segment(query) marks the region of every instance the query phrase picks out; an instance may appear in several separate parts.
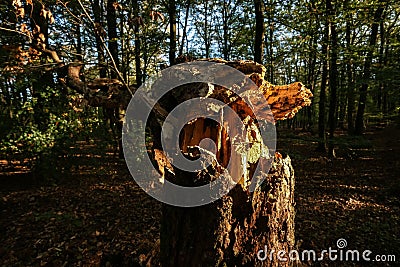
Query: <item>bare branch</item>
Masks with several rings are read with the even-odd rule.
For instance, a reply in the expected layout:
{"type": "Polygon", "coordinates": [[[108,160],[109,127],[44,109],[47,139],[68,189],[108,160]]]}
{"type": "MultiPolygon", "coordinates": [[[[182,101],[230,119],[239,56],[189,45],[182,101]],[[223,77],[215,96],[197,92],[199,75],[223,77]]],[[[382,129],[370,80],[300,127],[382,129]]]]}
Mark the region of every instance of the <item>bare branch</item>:
{"type": "Polygon", "coordinates": [[[13,32],[24,36],[30,39],[29,40],[31,43],[31,36],[30,36],[23,32],[16,30],[6,28],[2,27],[0,27],[0,30],[11,32],[13,32]]]}
{"type": "MultiPolygon", "coordinates": [[[[114,59],[105,42],[102,36],[100,35],[95,31],[95,34],[98,36],[102,43],[107,53],[110,58],[114,68],[114,70],[117,74],[119,78],[123,84],[131,94],[132,96],[134,93],[129,87],[126,82],[121,73],[118,69],[114,59]]],[[[92,25],[93,29],[94,28],[96,27],[95,23],[92,19],[84,6],[80,0],[78,0],[78,2],[83,10],[85,15],[88,19],[92,25]]]]}

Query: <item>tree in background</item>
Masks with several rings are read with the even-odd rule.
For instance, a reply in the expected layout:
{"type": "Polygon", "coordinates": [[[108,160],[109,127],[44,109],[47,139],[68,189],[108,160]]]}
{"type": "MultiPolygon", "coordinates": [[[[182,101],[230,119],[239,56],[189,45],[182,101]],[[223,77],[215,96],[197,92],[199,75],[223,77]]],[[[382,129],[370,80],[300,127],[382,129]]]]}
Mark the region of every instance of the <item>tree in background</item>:
{"type": "MultiPolygon", "coordinates": [[[[379,26],[381,23],[383,13],[388,3],[387,1],[379,1],[378,6],[373,17],[370,36],[369,39],[366,57],[364,62],[362,80],[362,84],[359,91],[359,99],[356,119],[355,124],[355,134],[362,134],[364,129],[364,116],[367,98],[367,90],[368,90],[371,73],[371,65],[374,57],[374,53],[375,47],[377,41],[379,26]]],[[[385,34],[382,32],[380,33],[383,35],[385,34]]]]}
{"type": "Polygon", "coordinates": [[[258,63],[263,64],[264,50],[264,37],[265,33],[264,12],[264,4],[262,0],[254,0],[255,14],[255,20],[256,24],[255,29],[254,53],[254,61],[258,63]]]}
{"type": "MultiPolygon", "coordinates": [[[[120,120],[123,115],[123,108],[116,103],[120,93],[128,97],[133,88],[140,85],[150,76],[158,71],[179,55],[194,57],[219,57],[227,59],[253,59],[266,64],[268,81],[279,83],[290,83],[296,80],[304,81],[313,92],[317,106],[303,109],[294,119],[287,122],[289,127],[313,130],[317,123],[320,142],[323,147],[327,128],[332,138],[337,126],[347,129],[349,133],[362,133],[366,120],[383,118],[388,119],[398,114],[399,98],[398,85],[400,69],[396,55],[399,51],[399,4],[393,0],[354,2],[332,2],[334,13],[330,15],[326,8],[326,1],[313,0],[291,1],[205,1],[168,1],[159,6],[153,1],[128,0],[120,1],[100,1],[96,0],[67,2],[16,0],[0,6],[1,24],[0,49],[2,80],[1,88],[2,116],[5,125],[16,119],[9,108],[17,109],[33,99],[39,99],[34,109],[35,123],[44,129],[49,117],[42,106],[48,88],[73,95],[84,105],[96,107],[92,110],[116,138],[119,134],[120,120]],[[324,24],[329,18],[329,25],[324,24]]],[[[3,125],[3,130],[10,127],[3,125]]]]}

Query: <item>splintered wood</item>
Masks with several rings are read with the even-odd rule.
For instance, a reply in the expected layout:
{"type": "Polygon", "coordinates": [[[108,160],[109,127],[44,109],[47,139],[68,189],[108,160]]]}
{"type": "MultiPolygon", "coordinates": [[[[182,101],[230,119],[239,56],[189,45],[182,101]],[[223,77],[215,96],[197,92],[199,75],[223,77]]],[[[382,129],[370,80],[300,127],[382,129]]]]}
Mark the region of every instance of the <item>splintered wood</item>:
{"type": "MultiPolygon", "coordinates": [[[[231,93],[222,87],[203,84],[199,90],[193,90],[193,86],[183,87],[173,94],[177,99],[160,103],[160,107],[170,111],[169,103],[180,103],[191,96],[198,97],[198,92],[208,91],[207,97],[215,98],[222,101],[241,118],[241,126],[231,125],[232,117],[221,112],[223,124],[213,123],[207,118],[199,118],[191,121],[182,129],[179,141],[181,151],[190,158],[201,152],[199,144],[203,138],[210,138],[216,143],[215,164],[209,166],[206,172],[195,173],[185,172],[175,169],[167,179],[176,184],[193,187],[213,181],[224,167],[237,183],[229,193],[213,203],[203,206],[189,209],[164,205],[161,226],[160,244],[162,266],[291,266],[293,262],[279,260],[275,257],[267,257],[263,260],[257,259],[258,251],[263,250],[270,256],[270,252],[282,250],[288,253],[294,248],[294,173],[290,159],[276,152],[268,155],[269,149],[265,144],[259,130],[261,120],[265,120],[267,124],[273,124],[277,121],[291,118],[303,107],[311,104],[312,93],[300,83],[285,85],[274,85],[264,80],[265,67],[252,61],[226,61],[218,59],[213,59],[208,61],[225,64],[242,72],[257,85],[264,98],[259,98],[245,90],[240,96],[231,93]],[[263,178],[261,185],[253,192],[248,188],[253,176],[263,178]],[[235,138],[240,132],[245,134],[244,140],[235,138]],[[263,171],[255,175],[258,164],[263,171]],[[240,150],[240,142],[246,145],[246,149],[240,150]],[[193,152],[195,146],[200,149],[193,152]]],[[[165,165],[165,157],[159,163],[165,165]]]]}
{"type": "MultiPolygon", "coordinates": [[[[204,83],[202,84],[193,84],[180,87],[173,91],[162,101],[153,107],[153,111],[162,119],[165,118],[169,111],[173,109],[176,103],[180,103],[186,100],[198,97],[207,97],[220,100],[232,109],[240,118],[244,126],[248,132],[246,139],[241,141],[251,143],[252,149],[246,156],[245,162],[255,158],[259,158],[261,154],[268,154],[268,148],[264,146],[263,142],[257,127],[257,122],[264,120],[275,125],[275,121],[291,118],[303,107],[311,104],[312,93],[302,83],[298,82],[287,85],[274,85],[263,79],[267,69],[262,65],[251,61],[227,61],[220,59],[207,59],[206,61],[227,65],[238,70],[251,79],[258,88],[259,92],[254,92],[254,85],[247,91],[242,89],[240,96],[235,94],[223,87],[204,83]],[[258,98],[261,94],[265,97],[258,98]],[[161,116],[158,114],[166,114],[161,116]]],[[[201,140],[205,138],[210,138],[216,143],[216,149],[215,153],[218,163],[225,169],[230,161],[229,173],[240,174],[243,167],[247,170],[247,166],[243,166],[243,155],[238,155],[231,152],[232,140],[235,136],[234,131],[239,129],[233,129],[233,120],[228,116],[222,114],[221,121],[225,121],[223,125],[217,125],[210,123],[204,118],[199,118],[192,121],[183,128],[180,139],[180,148],[183,154],[188,153],[188,147],[198,147],[201,140]],[[231,133],[226,133],[229,127],[231,133]]],[[[244,177],[237,177],[241,184],[245,186],[249,185],[249,180],[244,177]]],[[[161,162],[156,164],[160,168],[167,159],[158,157],[161,162]]],[[[219,75],[227,75],[223,73],[219,75]]]]}
{"type": "Polygon", "coordinates": [[[265,115],[265,117],[259,117],[256,119],[265,119],[271,122],[271,115],[267,111],[271,111],[273,115],[273,120],[275,121],[293,118],[296,113],[303,107],[311,105],[312,92],[304,86],[301,82],[297,82],[287,85],[274,85],[264,79],[266,68],[262,65],[256,62],[243,60],[239,61],[227,61],[220,59],[213,59],[208,61],[225,64],[234,68],[240,71],[250,78],[259,88],[259,89],[267,101],[263,103],[257,103],[258,105],[253,106],[253,110],[250,110],[249,107],[245,107],[245,102],[240,99],[237,99],[237,104],[240,105],[242,110],[247,110],[247,114],[258,112],[265,115]]]}

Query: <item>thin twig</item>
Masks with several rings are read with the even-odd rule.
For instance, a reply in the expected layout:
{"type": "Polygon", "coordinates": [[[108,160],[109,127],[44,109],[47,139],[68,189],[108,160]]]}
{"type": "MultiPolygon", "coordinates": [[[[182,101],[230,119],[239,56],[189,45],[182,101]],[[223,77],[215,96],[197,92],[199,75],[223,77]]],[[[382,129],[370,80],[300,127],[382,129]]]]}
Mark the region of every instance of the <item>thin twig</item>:
{"type": "Polygon", "coordinates": [[[28,37],[30,41],[32,38],[32,37],[23,32],[16,30],[6,28],[2,27],[0,27],[0,31],[1,30],[12,32],[17,33],[24,36],[28,37]]]}
{"type": "Polygon", "coordinates": [[[82,23],[82,20],[74,14],[73,13],[67,6],[68,2],[66,3],[65,3],[61,1],[57,1],[57,3],[59,3],[66,9],[69,14],[73,17],[80,23],[82,23]]]}

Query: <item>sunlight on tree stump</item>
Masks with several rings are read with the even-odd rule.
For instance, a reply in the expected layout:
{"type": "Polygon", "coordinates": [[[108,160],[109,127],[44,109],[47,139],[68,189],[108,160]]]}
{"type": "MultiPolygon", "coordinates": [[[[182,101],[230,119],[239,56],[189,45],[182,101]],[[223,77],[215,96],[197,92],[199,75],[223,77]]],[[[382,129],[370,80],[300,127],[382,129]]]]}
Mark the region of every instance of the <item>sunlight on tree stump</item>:
{"type": "Polygon", "coordinates": [[[294,174],[289,157],[284,158],[279,154],[277,154],[270,172],[262,187],[254,193],[249,193],[240,183],[226,196],[215,202],[206,206],[191,208],[181,208],[164,205],[161,229],[161,258],[162,266],[289,266],[289,262],[278,262],[275,255],[272,261],[268,258],[264,261],[259,261],[256,254],[260,250],[276,251],[283,250],[289,252],[294,247],[294,174]]]}
{"type": "MultiPolygon", "coordinates": [[[[255,102],[251,108],[240,97],[227,93],[227,89],[217,86],[213,86],[210,94],[210,85],[204,84],[184,86],[162,101],[158,109],[171,110],[170,103],[177,103],[198,96],[200,92],[207,91],[209,97],[221,100],[239,115],[247,132],[246,142],[250,144],[251,149],[244,153],[231,153],[232,138],[226,131],[232,119],[225,114],[223,119],[224,125],[219,125],[211,120],[203,118],[194,119],[184,127],[180,136],[180,149],[187,158],[197,159],[200,153],[199,143],[206,137],[216,142],[214,148],[200,148],[213,154],[215,161],[204,170],[197,173],[188,172],[175,168],[171,172],[164,171],[165,179],[175,184],[190,187],[203,185],[215,180],[224,168],[228,169],[231,177],[239,177],[238,182],[229,193],[213,203],[201,207],[186,208],[163,205],[160,241],[161,266],[290,266],[291,262],[278,261],[276,252],[281,250],[288,252],[294,247],[294,173],[289,156],[283,157],[278,151],[272,155],[265,155],[265,144],[257,128],[261,119],[272,125],[276,121],[293,117],[299,109],[310,104],[311,92],[300,83],[280,86],[273,85],[264,80],[265,69],[262,65],[249,61],[237,61],[229,62],[215,59],[210,61],[227,64],[239,70],[253,80],[266,99],[263,103],[255,102]],[[262,173],[263,182],[253,193],[249,189],[257,164],[272,165],[268,173],[262,173]],[[265,260],[261,261],[257,258],[258,251],[266,249],[268,254],[265,260]],[[270,260],[269,253],[273,250],[275,253],[270,260]]],[[[166,158],[158,159],[159,170],[165,167],[166,158]]],[[[162,114],[166,111],[158,110],[157,114],[162,114]]]]}

